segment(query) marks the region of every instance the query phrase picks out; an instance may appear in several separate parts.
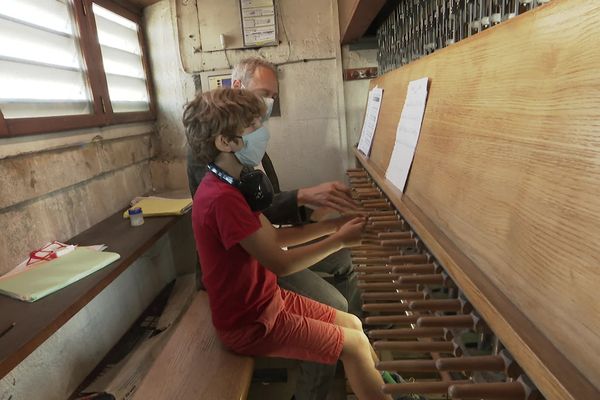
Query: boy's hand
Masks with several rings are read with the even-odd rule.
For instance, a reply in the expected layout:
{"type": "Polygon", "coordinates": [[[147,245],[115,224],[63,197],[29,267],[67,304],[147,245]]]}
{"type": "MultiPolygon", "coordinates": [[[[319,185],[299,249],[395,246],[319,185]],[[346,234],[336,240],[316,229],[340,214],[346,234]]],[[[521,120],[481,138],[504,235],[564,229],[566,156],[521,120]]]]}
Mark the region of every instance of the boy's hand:
{"type": "Polygon", "coordinates": [[[333,218],[326,221],[332,223],[335,228],[336,231],[340,230],[343,226],[349,222],[354,219],[356,219],[356,217],[352,216],[339,216],[341,217],[333,218]]]}
{"type": "Polygon", "coordinates": [[[334,235],[335,236],[340,239],[343,247],[349,247],[361,244],[360,243],[360,239],[366,222],[364,218],[353,218],[342,226],[334,235]]]}

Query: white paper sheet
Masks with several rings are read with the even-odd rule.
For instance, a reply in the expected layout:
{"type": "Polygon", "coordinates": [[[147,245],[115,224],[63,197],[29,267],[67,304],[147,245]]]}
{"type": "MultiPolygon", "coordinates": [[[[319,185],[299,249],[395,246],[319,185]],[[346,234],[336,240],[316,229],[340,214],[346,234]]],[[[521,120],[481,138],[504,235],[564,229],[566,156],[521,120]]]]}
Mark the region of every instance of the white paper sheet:
{"type": "Polygon", "coordinates": [[[374,87],[369,93],[367,107],[362,130],[358,146],[358,150],[360,151],[368,157],[369,155],[378,119],[379,112],[382,100],[383,92],[382,88],[374,87]]]}
{"type": "Polygon", "coordinates": [[[404,191],[419,136],[425,108],[427,96],[427,89],[428,77],[409,82],[405,102],[397,128],[395,144],[389,164],[386,173],[386,178],[392,182],[399,190],[404,191]]]}
{"type": "Polygon", "coordinates": [[[274,0],[242,0],[241,5],[244,42],[245,46],[255,46],[272,45],[277,44],[277,39],[275,15],[274,0]]]}
{"type": "MultiPolygon", "coordinates": [[[[29,269],[36,268],[48,261],[30,262],[30,258],[27,258],[13,269],[3,275],[0,276],[0,280],[2,280],[22,272],[29,269]]],[[[100,245],[82,246],[77,247],[98,251],[104,251],[108,246],[101,244],[100,245]]],[[[48,250],[53,250],[59,247],[50,242],[41,248],[48,250]]],[[[71,250],[67,250],[58,256],[63,255],[73,250],[75,246],[68,245],[71,250]]]]}

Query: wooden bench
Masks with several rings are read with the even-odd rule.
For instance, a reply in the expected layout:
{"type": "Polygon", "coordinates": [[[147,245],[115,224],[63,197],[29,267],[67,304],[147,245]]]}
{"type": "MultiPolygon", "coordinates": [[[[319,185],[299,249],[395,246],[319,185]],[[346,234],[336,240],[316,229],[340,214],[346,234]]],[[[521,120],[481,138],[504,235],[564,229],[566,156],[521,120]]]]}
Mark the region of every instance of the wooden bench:
{"type": "Polygon", "coordinates": [[[236,355],[226,350],[220,342],[212,323],[207,293],[201,290],[196,296],[182,317],[156,360],[136,391],[133,398],[138,400],[165,399],[210,399],[231,400],[246,399],[253,371],[254,362],[253,358],[236,355]]]}

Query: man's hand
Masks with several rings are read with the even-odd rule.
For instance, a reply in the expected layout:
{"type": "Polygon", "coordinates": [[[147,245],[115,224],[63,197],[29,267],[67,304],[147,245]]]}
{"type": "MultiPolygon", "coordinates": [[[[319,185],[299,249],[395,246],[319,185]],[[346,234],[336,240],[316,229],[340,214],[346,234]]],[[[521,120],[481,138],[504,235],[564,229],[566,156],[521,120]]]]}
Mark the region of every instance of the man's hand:
{"type": "Polygon", "coordinates": [[[364,218],[358,217],[352,219],[344,224],[333,236],[334,236],[340,239],[343,247],[349,247],[361,244],[360,243],[360,239],[366,222],[364,218]]]}
{"type": "Polygon", "coordinates": [[[298,205],[309,205],[317,207],[328,207],[333,209],[342,213],[349,210],[357,210],[358,206],[351,197],[351,190],[349,187],[338,181],[328,182],[315,186],[307,188],[298,189],[298,205]]]}

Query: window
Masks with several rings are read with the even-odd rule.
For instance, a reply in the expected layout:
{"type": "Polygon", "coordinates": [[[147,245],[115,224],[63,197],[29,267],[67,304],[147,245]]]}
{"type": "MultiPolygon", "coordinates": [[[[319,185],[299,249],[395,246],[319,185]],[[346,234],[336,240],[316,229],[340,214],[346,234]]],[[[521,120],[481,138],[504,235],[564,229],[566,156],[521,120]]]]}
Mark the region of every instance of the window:
{"type": "Polygon", "coordinates": [[[112,109],[116,112],[149,111],[150,103],[142,57],[142,50],[139,38],[139,26],[135,23],[94,3],[93,8],[105,72],[112,109]]]}
{"type": "Polygon", "coordinates": [[[0,136],[13,136],[152,119],[154,115],[139,16],[107,0],[0,0],[0,136]]]}

